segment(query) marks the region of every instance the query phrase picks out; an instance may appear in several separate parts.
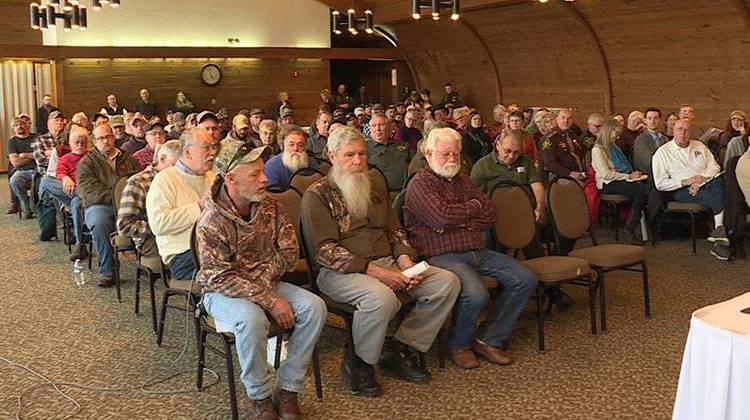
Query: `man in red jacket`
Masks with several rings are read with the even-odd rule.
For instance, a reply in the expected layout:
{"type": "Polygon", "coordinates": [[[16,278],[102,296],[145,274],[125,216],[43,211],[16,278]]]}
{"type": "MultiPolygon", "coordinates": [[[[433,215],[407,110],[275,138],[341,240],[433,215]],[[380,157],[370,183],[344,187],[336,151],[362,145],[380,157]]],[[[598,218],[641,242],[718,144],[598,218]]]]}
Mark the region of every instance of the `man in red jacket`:
{"type": "Polygon", "coordinates": [[[451,271],[457,275],[461,283],[461,291],[457,301],[449,345],[455,365],[469,370],[479,366],[474,352],[499,365],[512,364],[511,356],[501,349],[504,341],[509,338],[513,325],[536,286],[537,281],[534,273],[510,257],[485,247],[484,232],[494,225],[496,216],[494,204],[460,171],[461,135],[450,127],[431,130],[425,145],[425,154],[429,167],[421,169],[409,183],[404,208],[404,219],[409,238],[420,256],[426,257],[429,264],[451,271]],[[493,277],[502,287],[504,296],[496,300],[483,325],[475,332],[475,325],[489,297],[489,293],[481,280],[481,276],[493,277]]]}

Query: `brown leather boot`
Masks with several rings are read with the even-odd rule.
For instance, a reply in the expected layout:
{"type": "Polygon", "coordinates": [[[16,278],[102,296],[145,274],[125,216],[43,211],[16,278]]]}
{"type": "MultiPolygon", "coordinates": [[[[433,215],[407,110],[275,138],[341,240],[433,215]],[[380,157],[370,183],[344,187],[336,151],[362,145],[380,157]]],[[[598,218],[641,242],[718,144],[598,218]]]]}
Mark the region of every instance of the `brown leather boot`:
{"type": "Polygon", "coordinates": [[[274,405],[271,398],[267,398],[260,400],[251,400],[252,404],[252,411],[251,418],[259,420],[277,420],[278,418],[277,414],[275,410],[274,405]]]}
{"type": "Polygon", "coordinates": [[[451,349],[452,358],[455,365],[463,369],[473,369],[479,367],[479,364],[474,354],[471,349],[451,349]]]}
{"type": "Polygon", "coordinates": [[[485,358],[491,362],[503,366],[512,364],[513,361],[509,354],[505,352],[500,348],[489,345],[478,340],[474,339],[472,343],[472,350],[485,358]]]}
{"type": "Polygon", "coordinates": [[[297,420],[301,418],[298,402],[298,394],[290,391],[279,389],[273,395],[272,399],[277,411],[279,418],[283,420],[297,420]]]}
{"type": "Polygon", "coordinates": [[[12,202],[6,213],[7,214],[15,214],[19,212],[20,211],[20,207],[18,203],[16,202],[12,202]]]}

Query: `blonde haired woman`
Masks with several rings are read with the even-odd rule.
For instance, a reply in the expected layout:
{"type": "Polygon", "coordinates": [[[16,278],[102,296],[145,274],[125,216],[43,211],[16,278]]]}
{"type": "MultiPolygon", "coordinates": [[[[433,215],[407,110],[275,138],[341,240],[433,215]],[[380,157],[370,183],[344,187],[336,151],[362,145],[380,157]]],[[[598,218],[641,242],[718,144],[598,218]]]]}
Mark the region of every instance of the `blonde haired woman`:
{"type": "Polygon", "coordinates": [[[608,194],[617,194],[625,196],[631,201],[629,218],[626,223],[625,228],[632,240],[637,240],[635,234],[641,215],[647,203],[647,184],[642,182],[643,174],[639,171],[635,171],[623,152],[615,143],[619,136],[619,123],[614,119],[610,119],[604,125],[596,141],[591,153],[592,157],[592,165],[596,173],[596,184],[601,193],[608,194]]]}

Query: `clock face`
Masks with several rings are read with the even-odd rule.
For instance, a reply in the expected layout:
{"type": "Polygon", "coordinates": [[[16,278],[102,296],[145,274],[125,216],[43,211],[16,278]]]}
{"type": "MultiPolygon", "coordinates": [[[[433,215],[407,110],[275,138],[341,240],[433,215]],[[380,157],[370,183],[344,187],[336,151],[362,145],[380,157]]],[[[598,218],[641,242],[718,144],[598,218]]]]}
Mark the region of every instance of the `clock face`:
{"type": "Polygon", "coordinates": [[[215,85],[221,80],[221,70],[217,65],[209,63],[204,65],[201,70],[201,78],[204,83],[210,86],[215,85]]]}

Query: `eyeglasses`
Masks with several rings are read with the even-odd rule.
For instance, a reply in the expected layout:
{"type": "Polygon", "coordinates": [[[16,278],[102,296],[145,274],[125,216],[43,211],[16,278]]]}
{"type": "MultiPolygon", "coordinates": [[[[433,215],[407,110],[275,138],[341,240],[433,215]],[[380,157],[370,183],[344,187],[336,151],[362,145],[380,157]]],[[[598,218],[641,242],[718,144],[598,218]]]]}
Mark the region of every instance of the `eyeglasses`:
{"type": "Polygon", "coordinates": [[[225,170],[224,173],[229,173],[233,167],[233,165],[249,153],[253,148],[252,143],[243,143],[238,149],[234,156],[230,161],[225,170]]]}
{"type": "Polygon", "coordinates": [[[448,160],[449,158],[453,158],[457,160],[460,158],[460,152],[434,152],[435,156],[443,160],[448,160]]]}

